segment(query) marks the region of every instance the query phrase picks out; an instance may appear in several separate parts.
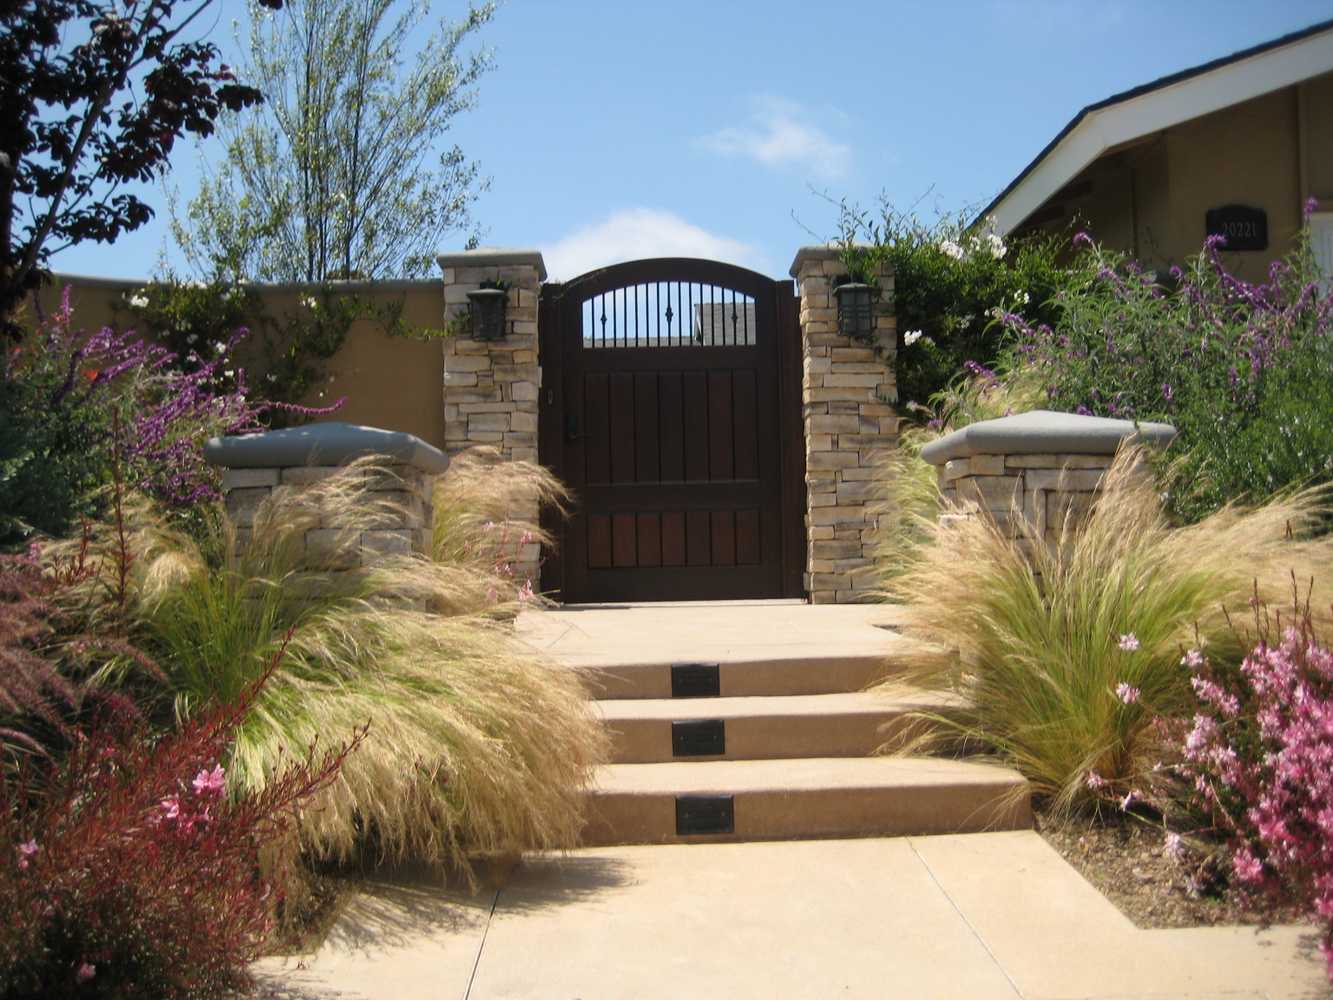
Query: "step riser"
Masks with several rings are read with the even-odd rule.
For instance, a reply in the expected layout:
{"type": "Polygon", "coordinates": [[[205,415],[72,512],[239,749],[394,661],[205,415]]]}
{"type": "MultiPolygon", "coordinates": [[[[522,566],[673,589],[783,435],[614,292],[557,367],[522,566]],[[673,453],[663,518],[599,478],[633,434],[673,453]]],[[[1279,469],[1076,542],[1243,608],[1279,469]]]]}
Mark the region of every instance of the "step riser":
{"type": "MultiPolygon", "coordinates": [[[[910,723],[899,711],[889,710],[880,713],[832,714],[818,716],[772,717],[746,717],[725,720],[725,753],[721,755],[697,756],[677,756],[673,753],[672,720],[611,720],[606,723],[612,739],[611,762],[616,763],[651,763],[675,761],[687,762],[708,760],[783,759],[814,757],[864,757],[872,754],[910,723]]],[[[681,719],[707,719],[707,701],[690,702],[690,707],[700,709],[699,714],[682,714],[681,719]]]]}
{"type": "Polygon", "coordinates": [[[622,794],[598,791],[589,797],[589,824],[583,835],[583,843],[593,846],[881,836],[936,835],[1031,828],[1031,816],[1026,790],[1017,796],[1013,785],[969,785],[898,788],[812,790],[738,793],[734,798],[734,832],[727,834],[677,836],[675,795],[667,794],[622,794]]]}
{"type": "MultiPolygon", "coordinates": [[[[719,667],[720,697],[811,695],[861,691],[889,674],[891,668],[886,656],[848,656],[823,659],[801,659],[722,662],[719,667]]],[[[595,699],[655,699],[672,697],[671,663],[603,667],[576,667],[587,691],[595,699]]],[[[680,699],[693,701],[706,699],[680,699]]]]}

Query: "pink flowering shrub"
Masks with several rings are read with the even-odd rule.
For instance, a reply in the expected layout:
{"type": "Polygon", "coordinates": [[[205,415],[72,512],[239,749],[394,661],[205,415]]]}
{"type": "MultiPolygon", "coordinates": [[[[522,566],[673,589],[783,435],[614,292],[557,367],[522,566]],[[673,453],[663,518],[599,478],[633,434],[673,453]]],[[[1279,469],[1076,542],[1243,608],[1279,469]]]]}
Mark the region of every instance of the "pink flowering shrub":
{"type": "Polygon", "coordinates": [[[1186,654],[1184,665],[1193,671],[1193,686],[1201,704],[1184,740],[1185,775],[1193,781],[1196,796],[1231,841],[1234,881],[1257,905],[1286,893],[1308,905],[1312,916],[1322,929],[1322,946],[1333,978],[1333,649],[1316,634],[1307,608],[1287,623],[1261,620],[1260,639],[1238,668],[1214,664],[1195,649],[1186,654]]]}
{"type": "Polygon", "coordinates": [[[282,897],[283,870],[263,871],[260,852],[281,856],[297,809],[334,779],[346,756],[365,734],[320,759],[294,761],[259,794],[228,794],[225,760],[236,729],[258,692],[256,684],[235,704],[196,716],[172,734],[156,739],[133,716],[109,715],[84,734],[60,763],[11,770],[0,777],[0,911],[5,914],[0,936],[0,997],[136,997],[193,998],[222,996],[249,985],[248,968],[270,931],[282,897]]]}

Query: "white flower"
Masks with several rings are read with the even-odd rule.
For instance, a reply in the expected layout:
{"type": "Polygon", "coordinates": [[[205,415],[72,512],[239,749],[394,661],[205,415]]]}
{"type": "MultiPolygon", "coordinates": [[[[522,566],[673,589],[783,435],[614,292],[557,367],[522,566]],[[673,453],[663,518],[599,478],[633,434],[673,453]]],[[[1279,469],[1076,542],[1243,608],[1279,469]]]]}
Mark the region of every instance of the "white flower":
{"type": "Polygon", "coordinates": [[[948,240],[944,240],[939,245],[940,251],[946,255],[956,260],[961,260],[964,256],[964,251],[962,247],[954,241],[948,240]]]}
{"type": "Polygon", "coordinates": [[[1025,290],[1019,292],[1015,298],[1016,305],[1027,305],[1030,301],[1030,294],[1025,290]]]}
{"type": "Polygon", "coordinates": [[[1140,642],[1136,635],[1132,633],[1122,634],[1119,638],[1118,646],[1120,650],[1128,652],[1137,651],[1140,647],[1140,642]]]}
{"type": "Polygon", "coordinates": [[[988,233],[985,238],[987,242],[989,251],[992,257],[998,259],[1004,256],[1006,249],[1003,239],[994,233],[988,233]]]}
{"type": "Polygon", "coordinates": [[[131,307],[142,309],[147,307],[149,303],[147,297],[141,294],[136,294],[129,297],[128,301],[131,307]]]}
{"type": "Polygon", "coordinates": [[[921,339],[923,335],[922,330],[914,330],[904,333],[904,342],[905,346],[911,346],[921,339]]]}
{"type": "Polygon", "coordinates": [[[230,378],[234,377],[235,373],[235,369],[228,369],[223,371],[224,377],[230,378]]]}
{"type": "Polygon", "coordinates": [[[215,352],[220,353],[224,352],[227,347],[226,343],[222,341],[215,341],[213,345],[215,352]]]}
{"type": "Polygon", "coordinates": [[[308,309],[314,310],[317,306],[317,300],[312,296],[304,296],[301,300],[301,304],[308,309]]]}

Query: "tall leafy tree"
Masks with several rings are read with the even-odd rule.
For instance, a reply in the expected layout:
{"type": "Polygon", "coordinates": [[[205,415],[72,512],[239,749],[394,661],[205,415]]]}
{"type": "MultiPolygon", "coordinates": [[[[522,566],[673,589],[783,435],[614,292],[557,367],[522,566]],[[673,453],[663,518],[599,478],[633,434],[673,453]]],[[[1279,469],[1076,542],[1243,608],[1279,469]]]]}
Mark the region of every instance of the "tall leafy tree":
{"type": "Polygon", "coordinates": [[[440,151],[441,141],[456,116],[475,105],[478,79],[493,65],[486,49],[467,49],[473,36],[494,16],[494,3],[471,6],[461,21],[442,21],[429,37],[418,31],[430,8],[424,0],[289,0],[281,11],[253,18],[243,70],[266,95],[263,106],[235,116],[226,124],[227,156],[174,225],[176,237],[197,268],[213,277],[315,282],[341,278],[376,279],[429,273],[444,234],[468,227],[472,203],[482,186],[477,169],[456,145],[440,151]]]}
{"type": "MultiPolygon", "coordinates": [[[[123,185],[150,180],[164,169],[175,140],[185,133],[208,136],[223,110],[239,111],[261,101],[259,90],[238,83],[215,46],[196,37],[214,0],[6,0],[0,4],[0,330],[13,337],[21,335],[14,315],[25,294],[39,283],[51,253],[84,241],[110,242],[150,221],[152,209],[123,185]]],[[[256,10],[278,8],[282,0],[255,0],[256,10]]]]}

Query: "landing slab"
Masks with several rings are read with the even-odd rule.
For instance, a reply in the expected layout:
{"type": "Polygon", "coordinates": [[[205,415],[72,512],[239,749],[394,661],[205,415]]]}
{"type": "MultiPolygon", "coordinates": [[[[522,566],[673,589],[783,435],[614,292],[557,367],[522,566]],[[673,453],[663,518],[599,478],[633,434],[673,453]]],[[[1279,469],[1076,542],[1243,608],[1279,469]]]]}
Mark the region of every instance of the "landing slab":
{"type": "MultiPolygon", "coordinates": [[[[1292,1000],[1329,996],[1310,928],[1138,930],[1031,831],[940,837],[593,849],[523,863],[503,886],[470,903],[423,884],[416,896],[394,903],[379,896],[373,923],[388,930],[380,941],[359,932],[336,934],[298,970],[295,961],[266,960],[258,968],[274,997],[361,1000],[609,1000],[683,997],[909,998],[916,1000],[1068,1000],[1093,997],[1126,1000],[1292,1000]]],[[[359,927],[368,927],[364,913],[350,909],[359,927]]]]}
{"type": "Polygon", "coordinates": [[[520,615],[516,626],[520,638],[572,666],[612,666],[697,661],[719,662],[760,661],[870,656],[882,659],[898,636],[890,629],[902,622],[902,609],[893,605],[810,605],[797,601],[760,601],[752,602],[693,602],[563,606],[552,609],[527,611],[520,615]]]}

